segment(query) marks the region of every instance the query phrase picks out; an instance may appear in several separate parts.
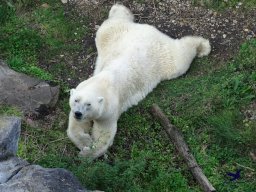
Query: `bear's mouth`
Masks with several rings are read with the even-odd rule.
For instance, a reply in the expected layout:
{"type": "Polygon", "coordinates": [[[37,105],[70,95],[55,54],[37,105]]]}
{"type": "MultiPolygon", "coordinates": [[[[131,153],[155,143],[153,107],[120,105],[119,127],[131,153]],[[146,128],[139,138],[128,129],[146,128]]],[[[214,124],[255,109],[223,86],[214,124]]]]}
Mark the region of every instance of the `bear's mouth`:
{"type": "Polygon", "coordinates": [[[74,115],[74,118],[77,120],[82,120],[82,117],[78,117],[74,115]]]}

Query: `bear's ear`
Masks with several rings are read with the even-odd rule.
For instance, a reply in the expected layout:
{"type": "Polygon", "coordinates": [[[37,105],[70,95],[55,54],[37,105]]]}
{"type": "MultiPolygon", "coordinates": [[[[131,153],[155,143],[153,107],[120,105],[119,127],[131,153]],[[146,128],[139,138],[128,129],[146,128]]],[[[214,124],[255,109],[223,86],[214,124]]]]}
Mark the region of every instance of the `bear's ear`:
{"type": "Polygon", "coordinates": [[[72,96],[75,92],[76,90],[75,89],[71,89],[70,92],[70,96],[72,96]]]}
{"type": "Polygon", "coordinates": [[[104,97],[98,97],[98,101],[99,103],[103,103],[104,99],[104,97]]]}

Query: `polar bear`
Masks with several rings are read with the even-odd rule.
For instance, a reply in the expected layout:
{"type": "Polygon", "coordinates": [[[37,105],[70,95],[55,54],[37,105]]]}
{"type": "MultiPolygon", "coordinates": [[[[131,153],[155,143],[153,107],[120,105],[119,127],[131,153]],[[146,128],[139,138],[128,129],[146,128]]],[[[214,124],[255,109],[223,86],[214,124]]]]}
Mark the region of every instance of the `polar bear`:
{"type": "Polygon", "coordinates": [[[72,142],[81,150],[80,155],[94,159],[104,154],[112,144],[117,130],[117,122],[121,114],[129,108],[141,101],[150,92],[156,87],[159,82],[179,77],[188,70],[192,61],[196,56],[200,57],[208,55],[211,49],[209,41],[201,37],[193,36],[187,36],[180,39],[173,39],[159,31],[154,27],[147,24],[139,24],[134,22],[134,17],[130,10],[124,6],[119,4],[114,4],[111,9],[108,18],[99,28],[95,38],[98,55],[96,62],[96,66],[92,77],[80,83],[76,88],[71,90],[70,101],[69,100],[70,108],[69,123],[67,133],[72,142]]]}

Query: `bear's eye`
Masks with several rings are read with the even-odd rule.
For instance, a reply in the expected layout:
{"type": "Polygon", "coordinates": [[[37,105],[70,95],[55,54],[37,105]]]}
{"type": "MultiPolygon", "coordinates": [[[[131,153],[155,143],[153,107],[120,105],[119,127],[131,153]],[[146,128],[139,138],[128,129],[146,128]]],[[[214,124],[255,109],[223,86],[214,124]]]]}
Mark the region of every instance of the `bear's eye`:
{"type": "Polygon", "coordinates": [[[78,102],[80,101],[77,99],[75,99],[76,104],[78,102]]]}
{"type": "Polygon", "coordinates": [[[90,107],[92,105],[89,103],[87,103],[86,106],[90,107]]]}

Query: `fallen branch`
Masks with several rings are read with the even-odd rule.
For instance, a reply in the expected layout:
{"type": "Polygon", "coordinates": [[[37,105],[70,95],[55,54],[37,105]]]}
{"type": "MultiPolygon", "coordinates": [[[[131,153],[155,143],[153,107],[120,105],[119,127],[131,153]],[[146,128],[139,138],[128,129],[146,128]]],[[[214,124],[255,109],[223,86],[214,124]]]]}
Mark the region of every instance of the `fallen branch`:
{"type": "Polygon", "coordinates": [[[203,189],[203,190],[207,192],[211,192],[216,191],[216,190],[208,180],[206,176],[203,174],[202,170],[197,163],[194,157],[190,152],[188,147],[181,134],[175,126],[171,124],[167,117],[164,114],[161,110],[158,105],[154,104],[153,105],[151,111],[150,111],[152,116],[156,117],[160,122],[160,123],[165,129],[172,142],[173,142],[180,154],[183,158],[187,164],[194,177],[203,189]]]}
{"type": "Polygon", "coordinates": [[[249,167],[242,165],[238,163],[236,163],[238,166],[249,170],[254,172],[255,170],[249,167]]]}

